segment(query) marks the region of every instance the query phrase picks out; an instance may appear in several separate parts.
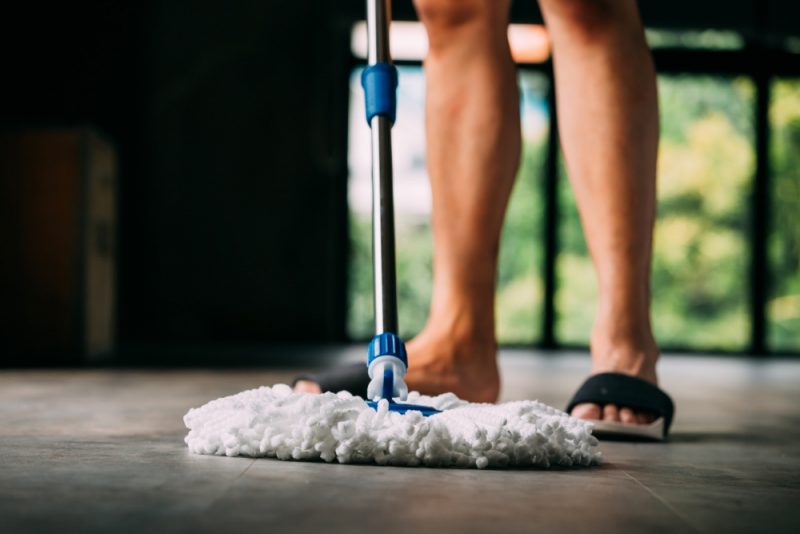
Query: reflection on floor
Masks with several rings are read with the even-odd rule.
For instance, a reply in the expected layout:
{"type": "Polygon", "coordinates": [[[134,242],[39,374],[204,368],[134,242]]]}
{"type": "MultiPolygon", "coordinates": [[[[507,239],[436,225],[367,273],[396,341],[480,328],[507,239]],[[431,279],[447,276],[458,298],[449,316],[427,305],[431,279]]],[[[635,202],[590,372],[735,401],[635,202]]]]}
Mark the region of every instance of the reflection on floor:
{"type": "MultiPolygon", "coordinates": [[[[800,362],[665,356],[661,370],[662,384],[675,398],[678,411],[671,442],[664,444],[602,443],[605,465],[596,469],[549,471],[496,471],[358,466],[194,456],[185,451],[182,414],[207,400],[264,384],[288,381],[294,370],[82,371],[0,371],[0,531],[165,532],[255,529],[259,531],[390,532],[542,532],[677,531],[800,531],[800,362]]],[[[587,356],[508,351],[501,356],[504,381],[503,399],[536,398],[561,408],[589,369],[587,356]]],[[[350,349],[331,355],[331,361],[358,357],[350,349]]]]}

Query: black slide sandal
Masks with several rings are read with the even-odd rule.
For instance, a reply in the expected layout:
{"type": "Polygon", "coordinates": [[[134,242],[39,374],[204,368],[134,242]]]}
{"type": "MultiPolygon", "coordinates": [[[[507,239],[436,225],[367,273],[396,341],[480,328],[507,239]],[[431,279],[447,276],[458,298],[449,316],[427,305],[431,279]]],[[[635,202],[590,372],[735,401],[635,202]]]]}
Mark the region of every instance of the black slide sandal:
{"type": "Polygon", "coordinates": [[[344,390],[361,397],[366,398],[367,387],[370,381],[365,363],[361,362],[339,366],[324,370],[317,373],[302,375],[295,378],[292,384],[293,388],[298,381],[305,380],[316,382],[320,387],[322,392],[338,392],[344,390]]]}
{"type": "Polygon", "coordinates": [[[597,420],[590,421],[595,425],[594,434],[601,438],[663,440],[667,437],[674,415],[674,405],[672,400],[663,390],[644,380],[620,373],[601,373],[589,377],[578,390],[566,408],[566,412],[570,413],[577,404],[588,403],[604,406],[610,404],[656,414],[658,417],[652,424],[646,425],[597,420]]]}

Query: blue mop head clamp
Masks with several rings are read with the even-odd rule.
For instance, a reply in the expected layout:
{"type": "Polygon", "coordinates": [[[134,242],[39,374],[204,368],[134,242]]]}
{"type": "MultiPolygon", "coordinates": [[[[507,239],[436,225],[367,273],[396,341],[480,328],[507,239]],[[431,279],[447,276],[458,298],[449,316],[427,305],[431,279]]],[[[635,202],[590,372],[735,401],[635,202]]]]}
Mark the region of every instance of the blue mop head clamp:
{"type": "Polygon", "coordinates": [[[417,411],[426,416],[441,412],[433,407],[397,402],[393,399],[398,398],[402,401],[406,399],[408,391],[403,379],[406,373],[408,364],[405,346],[401,338],[393,333],[386,332],[374,336],[369,345],[367,366],[371,381],[368,387],[368,405],[374,409],[377,409],[381,400],[387,400],[389,411],[404,413],[408,411],[417,411]]]}
{"type": "Polygon", "coordinates": [[[368,367],[378,358],[384,356],[390,356],[398,359],[402,362],[403,366],[407,368],[408,364],[406,348],[404,343],[400,337],[392,333],[387,332],[375,336],[371,339],[368,349],[368,359],[367,363],[368,367]]]}

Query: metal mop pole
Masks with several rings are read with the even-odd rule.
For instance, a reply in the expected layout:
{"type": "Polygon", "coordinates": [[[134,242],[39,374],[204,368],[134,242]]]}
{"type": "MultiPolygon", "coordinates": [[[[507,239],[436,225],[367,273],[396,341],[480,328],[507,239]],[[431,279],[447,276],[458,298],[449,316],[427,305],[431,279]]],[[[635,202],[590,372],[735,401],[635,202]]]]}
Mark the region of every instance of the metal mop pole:
{"type": "MultiPolygon", "coordinates": [[[[374,303],[375,335],[387,332],[398,334],[395,252],[395,240],[392,168],[391,129],[395,117],[382,113],[373,115],[369,120],[371,132],[372,168],[372,203],[374,303]]],[[[368,66],[383,65],[391,67],[391,60],[389,48],[389,27],[391,12],[391,0],[367,0],[368,66]]]]}
{"type": "Polygon", "coordinates": [[[372,173],[372,207],[375,335],[369,344],[367,364],[370,381],[367,390],[370,406],[377,409],[379,402],[387,402],[389,411],[404,413],[409,410],[417,411],[426,416],[439,412],[432,407],[403,403],[394,400],[406,401],[408,389],[403,379],[407,371],[408,363],[405,346],[398,334],[394,215],[392,173],[391,129],[395,119],[398,76],[389,54],[389,26],[391,14],[391,0],[367,0],[368,65],[362,74],[362,84],[365,94],[366,117],[371,129],[372,173]]]}
{"type": "Polygon", "coordinates": [[[405,346],[398,333],[394,219],[392,173],[391,130],[395,118],[396,104],[397,71],[391,63],[389,48],[389,27],[391,12],[390,0],[367,0],[368,64],[362,75],[362,84],[365,94],[365,107],[367,119],[371,129],[372,171],[372,204],[374,303],[375,335],[370,343],[368,353],[368,372],[371,380],[367,390],[368,397],[374,401],[385,399],[392,403],[394,398],[406,399],[408,391],[403,379],[408,365],[405,346]]]}

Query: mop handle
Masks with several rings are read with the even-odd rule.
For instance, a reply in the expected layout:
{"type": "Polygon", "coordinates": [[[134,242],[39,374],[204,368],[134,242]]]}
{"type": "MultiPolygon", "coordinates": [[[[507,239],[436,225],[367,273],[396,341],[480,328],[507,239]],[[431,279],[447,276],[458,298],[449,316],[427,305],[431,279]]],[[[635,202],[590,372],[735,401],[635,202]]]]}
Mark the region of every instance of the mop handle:
{"type": "Polygon", "coordinates": [[[368,399],[385,399],[391,402],[396,398],[403,400],[407,399],[408,389],[403,380],[408,364],[405,346],[398,333],[394,215],[392,173],[391,129],[395,119],[396,107],[397,69],[392,65],[389,49],[389,28],[391,13],[391,0],[367,0],[368,65],[363,72],[361,80],[365,95],[366,118],[371,130],[372,174],[372,225],[375,335],[369,345],[367,361],[368,374],[371,380],[367,389],[368,399]]]}
{"type": "Polygon", "coordinates": [[[398,333],[393,194],[392,170],[391,129],[395,119],[397,72],[391,61],[389,46],[389,28],[391,13],[391,0],[367,0],[368,64],[362,75],[362,83],[365,93],[365,105],[368,123],[371,129],[372,171],[372,207],[374,303],[375,330],[376,336],[385,332],[398,333]]]}

